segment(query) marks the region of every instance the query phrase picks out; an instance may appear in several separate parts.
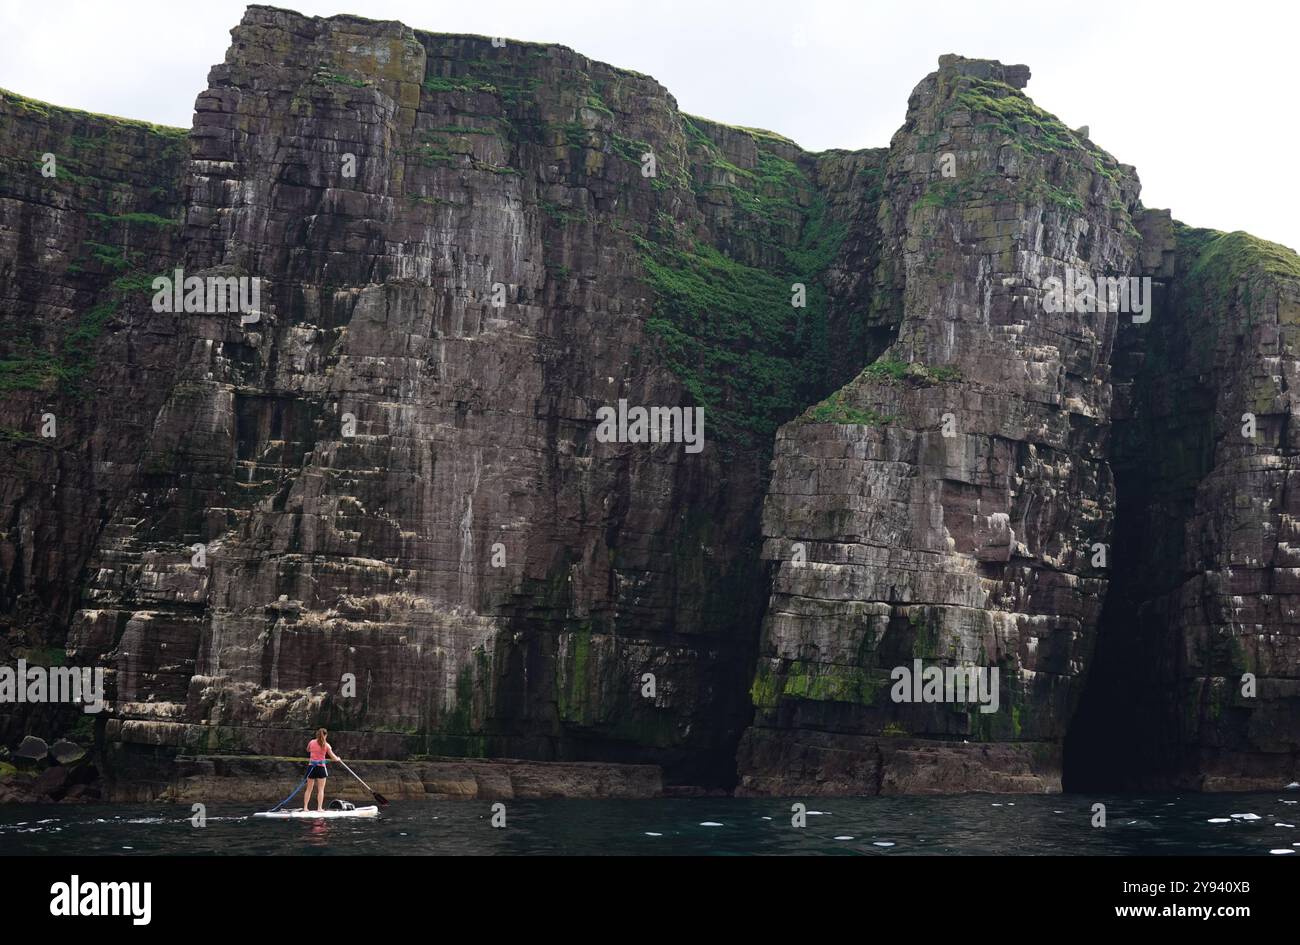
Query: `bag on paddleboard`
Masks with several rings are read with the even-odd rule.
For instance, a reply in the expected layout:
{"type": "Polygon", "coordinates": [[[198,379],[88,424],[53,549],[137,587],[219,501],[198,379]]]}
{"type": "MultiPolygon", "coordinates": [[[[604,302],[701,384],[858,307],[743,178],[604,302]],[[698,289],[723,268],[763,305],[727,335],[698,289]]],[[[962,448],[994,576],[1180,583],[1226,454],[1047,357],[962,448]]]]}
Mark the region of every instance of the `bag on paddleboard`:
{"type": "Polygon", "coordinates": [[[329,802],[329,810],[347,811],[351,811],[355,810],[355,805],[351,802],[339,799],[335,799],[329,802]]]}

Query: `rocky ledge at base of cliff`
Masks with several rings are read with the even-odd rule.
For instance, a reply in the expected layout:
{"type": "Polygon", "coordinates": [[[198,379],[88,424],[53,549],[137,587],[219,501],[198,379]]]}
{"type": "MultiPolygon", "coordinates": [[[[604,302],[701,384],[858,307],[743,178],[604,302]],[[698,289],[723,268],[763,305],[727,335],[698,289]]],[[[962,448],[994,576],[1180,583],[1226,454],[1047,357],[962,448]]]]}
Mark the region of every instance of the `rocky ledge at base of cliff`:
{"type": "MultiPolygon", "coordinates": [[[[241,803],[270,806],[304,776],[303,760],[243,755],[177,755],[171,752],[149,752],[136,746],[118,746],[108,751],[106,777],[101,777],[97,767],[62,743],[51,749],[49,759],[25,759],[19,768],[0,774],[0,803],[83,803],[104,802],[241,803]],[[124,768],[125,776],[115,776],[115,768],[124,768]]],[[[432,758],[409,761],[352,759],[349,763],[371,788],[391,800],[499,800],[559,798],[590,799],[643,799],[665,796],[662,771],[653,765],[588,762],[535,762],[511,759],[476,760],[449,758],[432,758]]],[[[373,795],[336,765],[329,783],[330,797],[370,801],[373,795]]]]}
{"type": "MultiPolygon", "coordinates": [[[[420,761],[350,761],[369,787],[389,800],[502,800],[563,798],[584,799],[643,799],[659,797],[664,793],[662,773],[657,766],[598,763],[541,763],[508,759],[481,761],[458,759],[432,759],[420,761]]],[[[291,759],[221,756],[177,756],[165,786],[136,783],[110,794],[110,800],[135,802],[157,800],[180,803],[239,802],[269,804],[303,776],[303,762],[291,759]]],[[[371,802],[373,796],[342,770],[334,770],[329,781],[329,795],[346,800],[371,802]]]]}

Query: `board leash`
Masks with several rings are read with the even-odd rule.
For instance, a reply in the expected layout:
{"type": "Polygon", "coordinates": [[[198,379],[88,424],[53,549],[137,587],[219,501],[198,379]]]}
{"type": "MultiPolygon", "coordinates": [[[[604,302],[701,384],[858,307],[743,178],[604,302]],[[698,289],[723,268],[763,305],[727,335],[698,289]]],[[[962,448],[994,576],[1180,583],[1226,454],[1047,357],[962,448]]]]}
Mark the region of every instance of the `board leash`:
{"type": "Polygon", "coordinates": [[[307,771],[302,780],[290,795],[273,807],[268,813],[274,812],[292,800],[303,787],[307,781],[313,766],[309,763],[307,771]]]}

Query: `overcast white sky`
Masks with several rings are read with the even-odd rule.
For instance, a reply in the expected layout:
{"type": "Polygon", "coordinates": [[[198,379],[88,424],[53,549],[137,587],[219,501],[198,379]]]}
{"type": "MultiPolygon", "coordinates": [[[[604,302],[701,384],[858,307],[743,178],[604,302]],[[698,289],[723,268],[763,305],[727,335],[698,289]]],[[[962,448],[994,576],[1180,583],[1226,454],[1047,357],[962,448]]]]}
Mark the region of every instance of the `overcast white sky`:
{"type": "MultiPolygon", "coordinates": [[[[279,5],[314,15],[353,13],[440,32],[464,32],[563,43],[590,57],[650,74],[668,88],[683,110],[722,121],[776,130],[812,150],[885,146],[904,117],[908,93],[945,52],[1028,64],[1034,73],[1027,93],[1071,127],[1087,124],[1096,143],[1139,170],[1146,205],[1171,208],[1185,223],[1240,230],[1300,248],[1295,158],[1300,152],[1298,121],[1300,6],[1291,0],[1237,0],[1227,3],[1091,0],[1087,3],[923,0],[904,2],[709,0],[463,0],[453,3],[394,0],[286,0],[279,5]]],[[[66,0],[52,7],[32,0],[0,0],[0,87],[61,105],[187,127],[210,65],[221,61],[245,4],[236,0],[66,0]]]]}

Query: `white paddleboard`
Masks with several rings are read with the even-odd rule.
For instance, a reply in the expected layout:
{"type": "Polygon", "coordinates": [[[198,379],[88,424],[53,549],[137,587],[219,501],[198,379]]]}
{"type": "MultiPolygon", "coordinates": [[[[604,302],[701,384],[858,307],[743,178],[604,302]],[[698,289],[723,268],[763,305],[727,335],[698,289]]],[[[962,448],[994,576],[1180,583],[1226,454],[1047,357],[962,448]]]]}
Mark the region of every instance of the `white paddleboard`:
{"type": "Polygon", "coordinates": [[[257,812],[252,816],[257,817],[275,819],[318,819],[351,818],[359,817],[366,818],[378,817],[379,809],[376,805],[356,808],[352,810],[329,810],[319,811],[315,810],[305,811],[299,808],[291,810],[281,810],[269,812],[257,812]]]}

